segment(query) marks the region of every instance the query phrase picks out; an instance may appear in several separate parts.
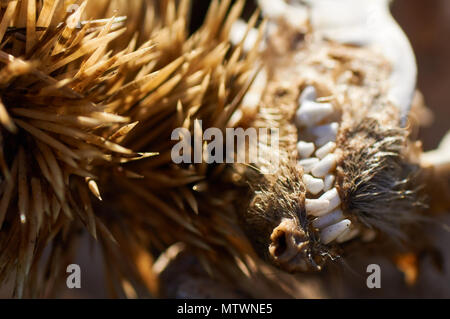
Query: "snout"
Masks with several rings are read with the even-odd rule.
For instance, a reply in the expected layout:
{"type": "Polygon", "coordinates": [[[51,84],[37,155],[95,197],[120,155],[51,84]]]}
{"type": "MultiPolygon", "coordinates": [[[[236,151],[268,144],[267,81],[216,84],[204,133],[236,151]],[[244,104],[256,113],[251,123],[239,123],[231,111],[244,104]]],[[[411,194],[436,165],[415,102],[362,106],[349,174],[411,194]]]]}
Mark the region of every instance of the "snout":
{"type": "Polygon", "coordinates": [[[298,272],[317,271],[321,271],[321,266],[316,263],[311,257],[310,248],[310,241],[305,232],[295,220],[284,218],[281,222],[273,231],[270,237],[271,243],[269,247],[269,254],[275,264],[283,270],[292,273],[298,272]]]}

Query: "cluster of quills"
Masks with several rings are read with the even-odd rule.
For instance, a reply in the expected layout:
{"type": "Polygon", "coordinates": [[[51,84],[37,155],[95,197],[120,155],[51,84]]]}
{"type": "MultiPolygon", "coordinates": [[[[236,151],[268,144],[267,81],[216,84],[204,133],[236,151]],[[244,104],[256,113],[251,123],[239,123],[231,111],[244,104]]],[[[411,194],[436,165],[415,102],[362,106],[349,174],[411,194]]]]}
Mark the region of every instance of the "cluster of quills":
{"type": "Polygon", "coordinates": [[[296,114],[296,125],[299,131],[297,149],[299,159],[298,164],[303,171],[303,181],[307,192],[305,202],[306,214],[312,218],[312,225],[319,234],[320,241],[326,245],[334,242],[341,244],[361,236],[366,241],[370,241],[376,234],[372,231],[362,229],[351,221],[341,209],[341,198],[335,185],[336,177],[335,172],[342,153],[336,145],[336,140],[340,125],[338,121],[339,115],[333,104],[317,98],[317,90],[312,86],[308,86],[303,91],[299,100],[299,108],[296,114]]]}

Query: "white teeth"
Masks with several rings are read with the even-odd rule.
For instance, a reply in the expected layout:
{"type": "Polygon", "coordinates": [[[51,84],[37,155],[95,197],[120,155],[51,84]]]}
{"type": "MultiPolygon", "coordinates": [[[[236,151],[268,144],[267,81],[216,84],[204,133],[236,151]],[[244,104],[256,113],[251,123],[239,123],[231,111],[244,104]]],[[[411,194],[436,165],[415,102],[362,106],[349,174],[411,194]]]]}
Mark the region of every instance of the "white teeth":
{"type": "Polygon", "coordinates": [[[316,195],[322,191],[324,187],[324,183],[322,179],[317,179],[312,176],[308,174],[304,174],[303,177],[303,181],[305,184],[307,191],[314,195],[316,195]]]}
{"type": "Polygon", "coordinates": [[[358,236],[360,234],[360,230],[356,228],[354,229],[350,229],[341,235],[336,239],[337,243],[343,243],[351,240],[358,236]]]}
{"type": "Polygon", "coordinates": [[[317,98],[317,93],[315,87],[311,86],[307,86],[303,91],[300,97],[299,102],[300,105],[307,101],[315,101],[317,98]]]}
{"type": "Polygon", "coordinates": [[[308,215],[316,216],[317,217],[321,216],[325,214],[329,211],[328,208],[330,204],[331,203],[327,200],[323,199],[306,199],[305,202],[305,208],[308,215]]]}
{"type": "Polygon", "coordinates": [[[323,159],[326,156],[332,152],[336,149],[336,143],[332,142],[329,142],[316,151],[316,155],[319,159],[323,159]]]}
{"type": "Polygon", "coordinates": [[[312,222],[313,226],[317,228],[321,229],[326,227],[337,223],[343,220],[344,218],[343,212],[340,210],[335,210],[335,211],[317,218],[312,222]]]}
{"type": "Polygon", "coordinates": [[[301,141],[297,144],[298,155],[299,153],[300,158],[308,158],[313,154],[315,150],[315,146],[314,143],[309,143],[301,141]]]}
{"type": "Polygon", "coordinates": [[[333,123],[316,127],[312,129],[311,128],[311,133],[315,135],[317,137],[316,144],[320,146],[324,145],[329,142],[336,141],[337,133],[338,133],[339,125],[339,124],[335,122],[333,123]]]}
{"type": "Polygon", "coordinates": [[[332,174],[328,174],[324,179],[324,191],[326,192],[330,190],[333,186],[335,181],[335,176],[332,174]]]}
{"type": "Polygon", "coordinates": [[[320,238],[323,244],[328,244],[336,239],[340,236],[347,230],[348,230],[351,225],[351,221],[347,219],[333,225],[327,227],[320,232],[320,238]]]}
{"type": "Polygon", "coordinates": [[[307,159],[301,160],[297,163],[303,167],[305,173],[310,173],[311,171],[314,167],[316,165],[320,162],[319,159],[315,158],[309,158],[307,159]]]}
{"type": "Polygon", "coordinates": [[[317,124],[327,117],[333,114],[334,110],[332,104],[328,103],[317,103],[312,101],[306,100],[301,105],[296,115],[297,123],[300,126],[305,126],[309,127],[313,126],[317,124]]]}
{"type": "Polygon", "coordinates": [[[345,218],[344,214],[340,208],[341,202],[337,189],[333,188],[336,178],[332,172],[336,169],[337,163],[339,159],[337,154],[334,153],[337,147],[336,140],[339,128],[339,124],[335,122],[320,126],[335,113],[332,103],[317,103],[317,90],[312,86],[308,86],[303,91],[299,99],[299,108],[296,114],[296,123],[299,129],[305,127],[309,134],[316,137],[314,142],[299,141],[297,145],[298,156],[301,160],[297,163],[302,166],[304,171],[303,182],[308,193],[314,195],[318,195],[322,192],[326,192],[317,199],[305,199],[305,207],[307,215],[317,217],[312,221],[312,225],[315,229],[320,230],[320,238],[323,244],[328,244],[335,240],[339,243],[343,243],[352,239],[359,235],[360,229],[351,229],[351,221],[345,218]]]}
{"type": "Polygon", "coordinates": [[[334,154],[329,154],[324,158],[317,164],[313,167],[311,171],[314,176],[317,177],[324,177],[327,175],[336,168],[337,162],[337,156],[334,154]]]}
{"type": "Polygon", "coordinates": [[[333,189],[323,194],[319,199],[320,200],[325,200],[329,201],[329,205],[327,213],[330,212],[335,209],[341,204],[341,200],[338,193],[336,188],[333,188],[333,189]]]}

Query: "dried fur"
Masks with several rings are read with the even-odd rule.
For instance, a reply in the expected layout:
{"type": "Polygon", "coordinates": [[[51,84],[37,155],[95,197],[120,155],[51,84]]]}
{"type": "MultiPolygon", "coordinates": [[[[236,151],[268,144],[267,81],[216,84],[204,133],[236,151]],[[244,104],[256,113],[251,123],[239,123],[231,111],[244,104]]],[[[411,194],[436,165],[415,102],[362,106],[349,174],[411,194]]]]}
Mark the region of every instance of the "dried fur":
{"type": "Polygon", "coordinates": [[[418,177],[419,166],[409,162],[405,153],[407,142],[407,131],[399,127],[383,127],[377,119],[366,117],[359,122],[355,119],[352,125],[342,131],[338,140],[340,147],[344,152],[338,171],[338,181],[345,211],[349,213],[362,223],[371,228],[379,229],[395,237],[406,238],[401,227],[417,222],[421,219],[417,212],[425,207],[423,200],[419,195],[420,185],[418,177]]]}
{"type": "Polygon", "coordinates": [[[274,181],[269,181],[265,178],[266,182],[252,183],[253,187],[250,192],[254,194],[249,206],[244,209],[242,218],[248,235],[258,252],[268,258],[268,248],[270,244],[270,235],[283,218],[292,219],[296,221],[299,227],[306,227],[306,213],[304,208],[305,190],[298,173],[292,167],[284,166],[281,172],[276,176],[274,181]]]}
{"type": "MultiPolygon", "coordinates": [[[[293,125],[293,115],[298,107],[297,100],[304,85],[314,85],[321,96],[332,102],[341,114],[339,119],[341,126],[336,146],[344,154],[338,166],[337,187],[343,201],[344,212],[349,215],[354,223],[385,232],[389,237],[407,239],[408,228],[425,219],[419,214],[425,208],[424,199],[420,194],[421,182],[418,178],[420,167],[409,158],[409,131],[400,126],[399,111],[386,100],[387,80],[390,73],[390,66],[384,58],[367,49],[352,47],[317,39],[310,34],[306,34],[303,41],[293,43],[293,36],[281,29],[281,33],[270,39],[275,41],[266,53],[267,64],[271,75],[265,98],[252,124],[257,127],[280,127],[282,143],[280,157],[285,160],[294,154],[297,134],[293,125]],[[295,66],[288,64],[291,59],[297,61],[295,66]],[[279,48],[286,48],[280,53],[279,48]]],[[[302,185],[301,172],[294,174],[283,168],[272,183],[268,179],[250,184],[255,193],[246,224],[252,230],[249,235],[256,243],[257,250],[267,254],[268,232],[285,215],[295,216],[301,208],[289,196],[305,198],[297,194],[302,185]],[[261,234],[257,234],[257,228],[265,229],[261,234]],[[285,183],[285,177],[294,179],[285,183]],[[253,228],[252,224],[259,225],[253,228]]],[[[298,224],[314,242],[314,234],[308,231],[308,220],[302,217],[298,224]]],[[[322,253],[327,254],[322,247],[322,253]]]]}
{"type": "Polygon", "coordinates": [[[306,244],[305,249],[300,252],[299,256],[306,264],[304,271],[309,270],[317,270],[317,265],[323,265],[325,253],[324,247],[320,243],[316,235],[310,226],[310,219],[307,217],[304,204],[306,192],[304,185],[301,179],[303,172],[297,168],[294,161],[289,164],[282,164],[280,169],[275,176],[268,176],[262,177],[264,181],[259,183],[255,182],[251,183],[253,197],[249,206],[244,209],[242,213],[242,223],[248,237],[251,241],[259,255],[264,259],[288,271],[298,271],[298,268],[294,267],[292,261],[283,266],[276,260],[269,250],[270,245],[279,245],[273,241],[272,235],[279,225],[285,220],[290,220],[297,230],[285,229],[279,230],[285,232],[282,236],[286,236],[283,240],[289,240],[289,237],[295,236],[297,241],[302,241],[306,244]]]}

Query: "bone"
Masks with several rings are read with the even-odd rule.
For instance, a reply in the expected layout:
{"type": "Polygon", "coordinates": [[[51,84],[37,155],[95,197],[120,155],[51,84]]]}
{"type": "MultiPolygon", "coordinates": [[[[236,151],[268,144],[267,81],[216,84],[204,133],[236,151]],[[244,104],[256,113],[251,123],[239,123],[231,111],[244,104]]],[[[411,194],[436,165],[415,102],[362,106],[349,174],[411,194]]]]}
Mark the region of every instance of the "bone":
{"type": "Polygon", "coordinates": [[[297,148],[299,156],[303,159],[308,158],[313,154],[315,150],[315,146],[314,143],[309,143],[302,141],[301,141],[297,144],[297,148]]]}
{"type": "Polygon", "coordinates": [[[298,161],[300,162],[297,163],[302,166],[304,170],[304,173],[310,173],[311,171],[314,167],[316,165],[320,162],[320,160],[316,158],[309,158],[298,161]]]}
{"type": "Polygon", "coordinates": [[[332,104],[328,103],[317,103],[312,101],[306,100],[301,105],[299,109],[296,114],[296,122],[299,127],[309,127],[314,126],[318,124],[326,118],[333,114],[334,110],[332,104]]]}
{"type": "Polygon", "coordinates": [[[329,142],[323,146],[316,151],[316,157],[320,158],[318,159],[322,159],[326,156],[332,152],[336,149],[336,143],[332,142],[329,142]]]}
{"type": "Polygon", "coordinates": [[[327,200],[323,199],[306,199],[305,202],[305,207],[307,214],[312,216],[319,217],[329,212],[328,208],[330,204],[331,203],[327,200]]]}
{"type": "Polygon", "coordinates": [[[335,179],[336,179],[335,176],[336,175],[330,174],[324,178],[324,191],[326,192],[332,189],[334,185],[335,179]]]}
{"type": "Polygon", "coordinates": [[[338,238],[337,236],[336,242],[341,244],[349,241],[353,239],[359,235],[360,234],[360,230],[356,228],[352,229],[349,229],[341,235],[338,238]]]}
{"type": "Polygon", "coordinates": [[[322,179],[318,179],[308,174],[304,174],[306,175],[303,175],[303,181],[305,185],[308,192],[314,195],[316,195],[320,193],[323,189],[324,187],[324,183],[322,179]]]}
{"type": "Polygon", "coordinates": [[[345,219],[342,210],[338,209],[330,213],[317,218],[312,222],[313,226],[313,227],[321,229],[337,223],[345,219]]]}
{"type": "Polygon", "coordinates": [[[351,225],[351,221],[347,219],[345,219],[345,220],[327,227],[320,232],[320,238],[323,244],[328,244],[335,240],[345,232],[348,230],[351,225]]]}
{"type": "Polygon", "coordinates": [[[329,205],[328,210],[325,214],[332,211],[338,207],[341,203],[341,200],[339,196],[338,192],[336,188],[334,188],[329,191],[323,194],[319,199],[320,200],[325,200],[329,201],[329,205]]]}
{"type": "Polygon", "coordinates": [[[322,146],[329,142],[333,142],[336,141],[337,133],[338,133],[339,125],[339,124],[335,122],[330,124],[315,127],[311,129],[311,133],[315,135],[317,138],[315,145],[322,146]]]}
{"type": "Polygon", "coordinates": [[[326,156],[310,170],[315,177],[324,177],[327,175],[336,168],[337,162],[337,156],[334,154],[329,154],[326,156]]]}

